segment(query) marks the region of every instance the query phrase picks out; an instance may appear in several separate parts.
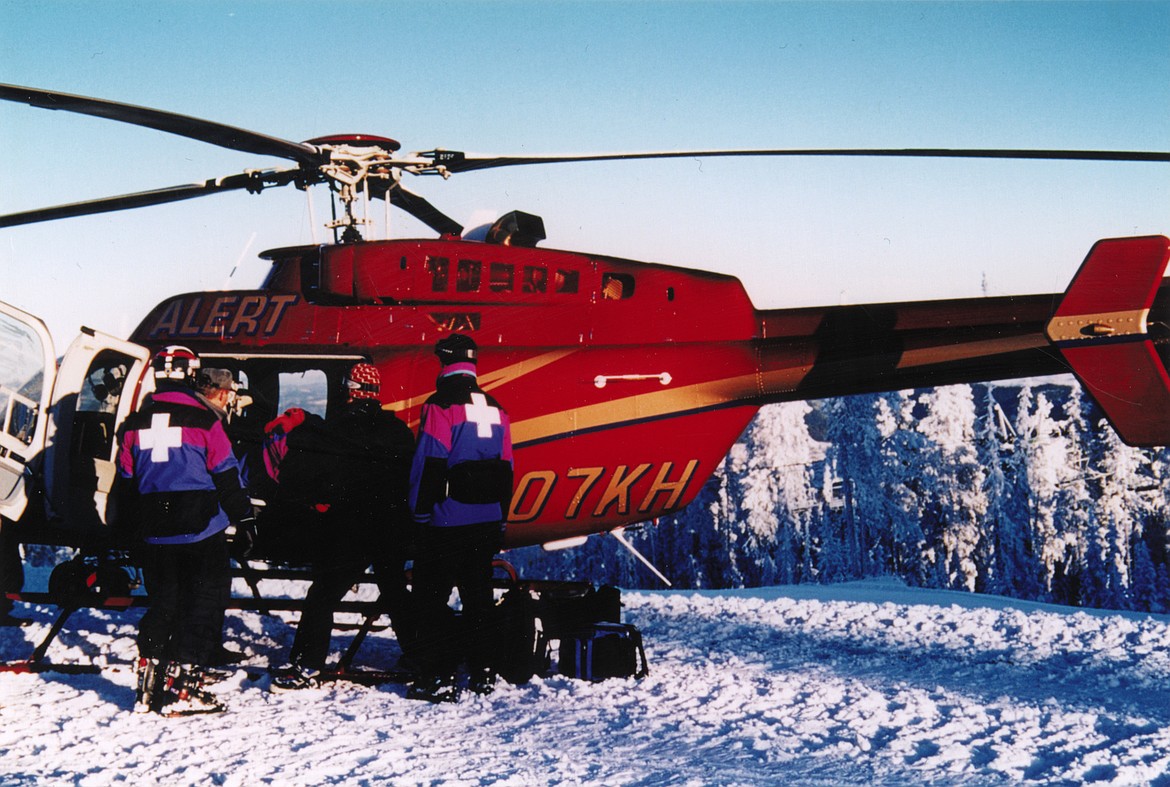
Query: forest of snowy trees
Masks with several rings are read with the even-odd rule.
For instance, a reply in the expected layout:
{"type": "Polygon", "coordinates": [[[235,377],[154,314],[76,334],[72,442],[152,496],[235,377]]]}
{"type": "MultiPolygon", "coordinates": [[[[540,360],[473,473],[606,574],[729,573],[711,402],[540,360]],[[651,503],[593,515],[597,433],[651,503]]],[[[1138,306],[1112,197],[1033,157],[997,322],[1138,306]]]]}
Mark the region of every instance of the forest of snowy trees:
{"type": "MultiPolygon", "coordinates": [[[[893,574],[914,585],[1000,594],[1025,599],[1104,608],[1164,611],[1170,604],[1167,539],[1170,528],[1170,503],[1162,483],[1170,473],[1170,451],[1129,448],[1117,438],[1099,409],[1071,377],[1000,384],[976,384],[773,405],[763,408],[689,508],[625,534],[677,587],[722,588],[797,583],[826,583],[893,574]]],[[[556,553],[530,547],[507,555],[525,575],[610,582],[625,587],[660,588],[662,584],[611,536],[597,536],[581,547],[556,553]]]]}

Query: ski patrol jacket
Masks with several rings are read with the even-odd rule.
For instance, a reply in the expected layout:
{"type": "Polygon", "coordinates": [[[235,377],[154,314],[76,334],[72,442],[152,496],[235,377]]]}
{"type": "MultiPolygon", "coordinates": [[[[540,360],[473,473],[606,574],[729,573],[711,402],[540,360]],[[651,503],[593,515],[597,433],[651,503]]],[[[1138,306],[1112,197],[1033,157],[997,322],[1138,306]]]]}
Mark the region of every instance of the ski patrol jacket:
{"type": "Polygon", "coordinates": [[[496,401],[478,387],[473,365],[461,363],[444,368],[438,380],[436,392],[423,404],[417,447],[410,476],[410,504],[416,523],[441,527],[503,522],[508,512],[512,492],[513,460],[509,416],[496,401]]]}
{"type": "Polygon", "coordinates": [[[134,505],[139,535],[149,544],[180,544],[200,541],[225,530],[231,522],[238,522],[252,515],[251,504],[240,482],[239,467],[230,441],[218,416],[189,388],[161,381],[158,389],[139,411],[129,416],[123,428],[118,456],[118,469],[121,477],[130,481],[135,497],[134,505]]]}

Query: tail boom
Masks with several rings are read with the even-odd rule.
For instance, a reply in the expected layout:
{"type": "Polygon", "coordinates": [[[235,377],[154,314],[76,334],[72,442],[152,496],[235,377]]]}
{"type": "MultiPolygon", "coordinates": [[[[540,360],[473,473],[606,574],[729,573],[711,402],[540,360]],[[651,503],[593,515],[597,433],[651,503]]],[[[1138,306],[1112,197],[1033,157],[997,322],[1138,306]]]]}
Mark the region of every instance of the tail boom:
{"type": "Polygon", "coordinates": [[[1107,239],[1095,244],[1065,294],[879,304],[756,312],[758,371],[755,401],[765,403],[1074,372],[1099,404],[1122,439],[1133,446],[1170,445],[1170,374],[1158,347],[1170,348],[1170,284],[1163,277],[1170,254],[1170,240],[1162,236],[1107,239]]]}

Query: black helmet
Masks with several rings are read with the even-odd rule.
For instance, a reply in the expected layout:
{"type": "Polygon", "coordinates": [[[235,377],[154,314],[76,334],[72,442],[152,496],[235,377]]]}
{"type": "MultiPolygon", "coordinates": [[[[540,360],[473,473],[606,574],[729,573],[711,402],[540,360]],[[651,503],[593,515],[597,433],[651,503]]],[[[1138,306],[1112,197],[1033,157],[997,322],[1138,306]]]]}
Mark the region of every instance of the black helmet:
{"type": "Polygon", "coordinates": [[[435,354],[440,360],[443,366],[464,362],[477,363],[477,346],[472,338],[464,334],[455,333],[440,339],[435,346],[435,354]]]}
{"type": "Polygon", "coordinates": [[[157,352],[152,358],[151,365],[156,381],[168,380],[193,384],[197,373],[200,368],[200,361],[198,355],[188,348],[180,345],[170,345],[157,352]]]}

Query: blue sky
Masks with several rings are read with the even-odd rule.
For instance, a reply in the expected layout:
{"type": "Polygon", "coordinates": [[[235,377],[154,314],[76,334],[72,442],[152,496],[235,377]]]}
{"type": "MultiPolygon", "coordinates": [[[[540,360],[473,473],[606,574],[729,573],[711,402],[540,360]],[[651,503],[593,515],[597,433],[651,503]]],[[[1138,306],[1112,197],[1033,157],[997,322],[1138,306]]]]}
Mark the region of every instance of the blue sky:
{"type": "MultiPolygon", "coordinates": [[[[0,80],[172,110],[295,140],[352,131],[395,137],[410,151],[446,147],[488,154],[771,147],[988,147],[1170,150],[1170,3],[1062,3],[496,2],[426,3],[230,2],[72,3],[5,0],[0,5],[0,80]]],[[[544,216],[548,245],[728,272],[741,277],[758,307],[1060,291],[1097,237],[1170,232],[1170,165],[1084,163],[826,159],[689,160],[510,168],[407,183],[465,225],[517,208],[544,216]]],[[[259,250],[313,240],[305,198],[293,189],[221,196],[141,210],[0,230],[0,299],[42,315],[63,346],[83,323],[124,336],[153,304],[171,292],[254,285],[263,273],[259,250]]],[[[188,182],[281,163],[121,124],[5,103],[0,106],[0,213],[188,182]]],[[[428,234],[404,216],[394,217],[393,235],[428,234]]]]}

